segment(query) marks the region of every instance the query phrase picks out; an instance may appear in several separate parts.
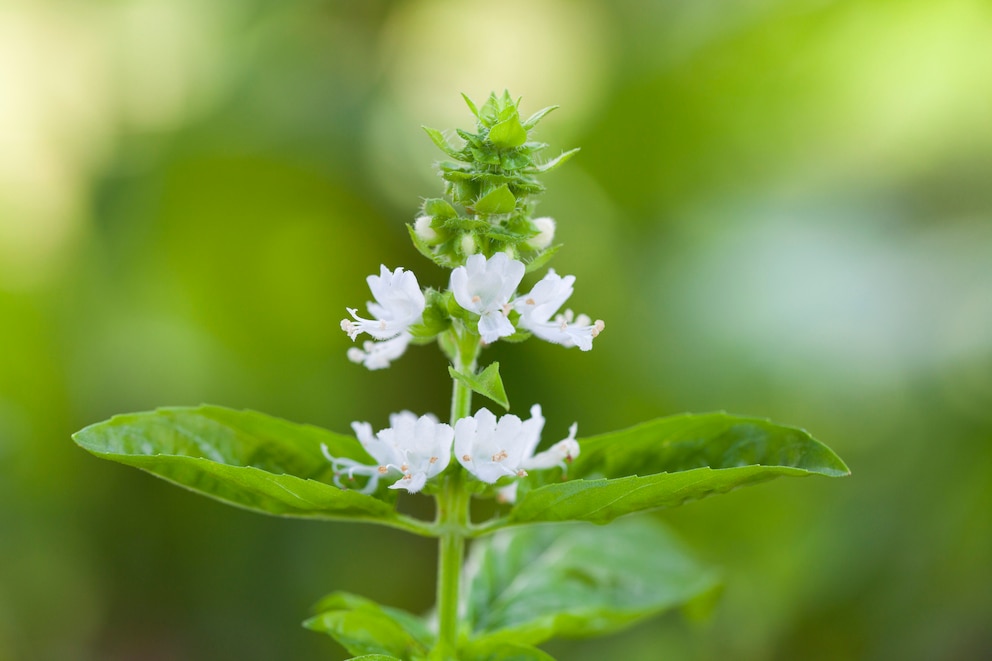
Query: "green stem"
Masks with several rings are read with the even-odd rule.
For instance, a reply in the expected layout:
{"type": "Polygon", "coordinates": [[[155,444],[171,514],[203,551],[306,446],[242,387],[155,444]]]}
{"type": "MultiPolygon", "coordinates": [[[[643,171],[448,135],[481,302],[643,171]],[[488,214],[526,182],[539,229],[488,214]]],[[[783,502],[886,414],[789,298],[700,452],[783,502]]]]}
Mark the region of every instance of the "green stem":
{"type": "MultiPolygon", "coordinates": [[[[461,470],[453,470],[447,474],[437,497],[437,520],[434,528],[440,531],[437,585],[438,638],[434,659],[454,659],[457,646],[459,623],[460,581],[465,551],[465,540],[469,533],[470,523],[469,507],[471,495],[464,487],[461,470]]],[[[479,339],[466,333],[455,338],[458,351],[454,367],[465,374],[474,370],[479,347],[479,339]]],[[[460,419],[471,415],[472,390],[457,380],[453,381],[451,417],[452,427],[460,419]]]]}

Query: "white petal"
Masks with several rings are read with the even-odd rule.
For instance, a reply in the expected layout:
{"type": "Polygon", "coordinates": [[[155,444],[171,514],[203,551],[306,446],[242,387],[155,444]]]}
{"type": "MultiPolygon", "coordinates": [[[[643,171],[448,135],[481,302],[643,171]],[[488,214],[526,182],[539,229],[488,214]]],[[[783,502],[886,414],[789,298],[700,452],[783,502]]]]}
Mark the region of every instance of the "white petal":
{"type": "Polygon", "coordinates": [[[365,365],[369,370],[386,369],[390,364],[404,353],[412,338],[409,333],[403,333],[391,339],[377,342],[367,341],[363,343],[363,350],[352,346],[347,353],[347,358],[353,362],[365,365]]]}
{"type": "Polygon", "coordinates": [[[573,423],[570,428],[568,437],[560,441],[547,450],[538,454],[523,462],[523,468],[540,470],[559,466],[564,468],[567,462],[579,456],[580,448],[575,438],[577,431],[577,424],[573,423]]]}
{"type": "MultiPolygon", "coordinates": [[[[482,317],[499,314],[506,321],[503,309],[516,289],[524,275],[525,267],[521,262],[511,259],[504,253],[498,253],[488,260],[481,254],[472,255],[466,261],[466,265],[453,270],[450,281],[450,288],[456,301],[461,307],[482,317]]],[[[484,325],[480,319],[480,333],[486,332],[491,341],[510,334],[498,317],[494,317],[484,325]]]]}
{"type": "Polygon", "coordinates": [[[423,488],[427,480],[427,474],[420,472],[416,473],[409,473],[388,487],[391,489],[405,489],[410,493],[417,493],[423,488]]]}
{"type": "Polygon", "coordinates": [[[501,337],[512,335],[515,331],[514,327],[501,310],[495,310],[481,315],[478,324],[478,331],[483,341],[488,344],[495,342],[501,337]]]}
{"type": "Polygon", "coordinates": [[[536,283],[530,292],[517,298],[513,302],[513,306],[521,315],[521,326],[529,329],[533,326],[547,323],[551,318],[572,294],[575,277],[571,275],[561,277],[553,269],[549,269],[548,273],[536,283]]]}

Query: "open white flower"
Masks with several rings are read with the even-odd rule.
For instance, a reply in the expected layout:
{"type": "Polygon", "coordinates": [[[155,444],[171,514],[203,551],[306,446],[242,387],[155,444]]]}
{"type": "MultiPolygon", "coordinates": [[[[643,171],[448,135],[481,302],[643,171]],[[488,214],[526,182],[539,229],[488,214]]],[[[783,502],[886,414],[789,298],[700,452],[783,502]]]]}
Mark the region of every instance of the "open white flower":
{"type": "Polygon", "coordinates": [[[574,276],[570,275],[561,277],[552,268],[540,281],[536,283],[530,292],[515,299],[512,304],[513,308],[520,313],[519,326],[529,331],[541,339],[568,347],[577,346],[583,351],[592,349],[592,340],[606,327],[602,320],[593,321],[585,314],[576,316],[570,309],[561,314],[555,314],[573,292],[574,276]]]}
{"type": "Polygon", "coordinates": [[[419,492],[429,479],[441,473],[449,465],[454,432],[449,425],[438,422],[437,418],[430,414],[419,417],[407,410],[390,416],[390,427],[373,434],[371,425],[366,422],[354,422],[352,426],[361,445],[375,461],[375,465],[367,465],[348,458],[336,458],[331,455],[326,445],[321,446],[324,455],[333,465],[335,472],[335,484],[344,487],[340,480],[343,473],[351,480],[357,475],[367,477],[368,481],[361,492],[369,495],[375,491],[381,478],[398,475],[398,479],[388,488],[405,489],[411,493],[419,492]]]}
{"type": "Polygon", "coordinates": [[[453,270],[450,280],[450,289],[456,301],[462,308],[479,315],[478,330],[484,342],[491,343],[502,337],[512,335],[515,329],[506,316],[510,310],[509,301],[523,277],[525,270],[524,264],[511,258],[504,253],[497,253],[487,260],[482,254],[471,255],[467,260],[466,264],[453,270]]]}
{"type": "Polygon", "coordinates": [[[488,409],[482,408],[472,417],[462,418],[456,422],[454,432],[454,450],[458,462],[480,480],[491,484],[505,476],[526,476],[526,469],[545,469],[564,464],[579,454],[579,447],[574,438],[578,425],[572,424],[569,437],[561,441],[548,450],[534,455],[545,422],[538,404],[531,408],[531,419],[524,421],[512,414],[505,415],[498,419],[488,409]]]}
{"type": "Polygon", "coordinates": [[[375,301],[367,303],[367,307],[374,319],[366,319],[358,316],[356,309],[347,308],[354,320],[344,319],[340,325],[353,341],[361,333],[367,333],[377,340],[388,340],[407,331],[410,326],[421,321],[426,302],[416,278],[412,272],[399,268],[391,272],[382,264],[379,276],[374,275],[368,276],[367,281],[375,301]]]}
{"type": "Polygon", "coordinates": [[[342,319],[341,327],[353,341],[361,333],[367,333],[380,342],[365,342],[362,349],[350,348],[347,355],[351,361],[365,365],[370,370],[385,368],[404,353],[412,337],[408,331],[410,326],[421,321],[426,303],[424,295],[414,274],[401,268],[391,272],[382,264],[379,276],[373,275],[366,278],[375,301],[367,303],[367,307],[374,319],[368,319],[358,316],[356,309],[347,308],[353,319],[342,319]]]}

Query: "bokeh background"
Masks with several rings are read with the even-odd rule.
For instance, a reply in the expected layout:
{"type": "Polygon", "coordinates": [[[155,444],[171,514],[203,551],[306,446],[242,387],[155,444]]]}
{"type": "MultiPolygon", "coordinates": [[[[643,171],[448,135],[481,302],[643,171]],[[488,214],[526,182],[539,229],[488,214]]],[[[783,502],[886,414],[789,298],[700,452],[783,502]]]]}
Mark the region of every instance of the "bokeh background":
{"type": "Polygon", "coordinates": [[[695,623],[673,613],[608,639],[548,646],[562,660],[975,659],[992,657],[992,38],[992,6],[984,0],[478,1],[6,0],[0,7],[0,661],[200,661],[346,658],[331,640],[298,627],[313,602],[332,589],[352,590],[420,613],[433,602],[434,550],[431,542],[369,527],[271,519],[216,504],[134,470],[96,460],[70,443],[70,432],[119,412],[207,402],[264,412],[345,431],[353,419],[384,426],[391,410],[446,412],[450,386],[438,351],[416,347],[386,372],[369,373],[345,360],[344,309],[369,299],[364,280],[381,263],[415,269],[424,285],[443,285],[446,274],[417,255],[405,235],[421,198],[441,191],[431,163],[440,156],[418,126],[472,126],[459,91],[481,100],[492,89],[524,96],[524,114],[554,103],[563,107],[543,121],[539,136],[561,149],[580,146],[583,152],[551,176],[539,210],[558,219],[563,249],[553,266],[579,277],[572,305],[607,321],[607,330],[588,354],[536,342],[494,349],[516,408],[540,401],[554,435],[578,419],[581,436],[666,414],[723,409],[803,426],[837,450],[854,470],[847,480],[782,480],[659,514],[725,575],[726,592],[710,620],[695,623]]]}

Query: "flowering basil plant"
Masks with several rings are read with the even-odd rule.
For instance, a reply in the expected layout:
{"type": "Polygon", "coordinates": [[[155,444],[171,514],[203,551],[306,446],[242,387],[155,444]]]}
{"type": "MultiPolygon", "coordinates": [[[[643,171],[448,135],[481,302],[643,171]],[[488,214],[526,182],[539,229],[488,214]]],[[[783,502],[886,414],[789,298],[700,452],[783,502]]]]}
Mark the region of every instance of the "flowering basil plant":
{"type": "Polygon", "coordinates": [[[533,403],[525,420],[511,412],[497,363],[480,366],[483,349],[496,342],[531,338],[590,352],[605,328],[604,322],[565,308],[577,278],[548,269],[529,289],[520,287],[526,274],[543,268],[556,251],[554,220],[534,215],[534,196],[544,190],[536,176],[563,164],[576,150],[543,161],[538,155],[548,146],[532,139],[531,131],[553,106],[522,120],[518,102],[507,94],[490,96],[481,107],[464,98],[476,119],[476,133],[458,130],[459,147],[434,128],[424,130],[450,160],[439,163],[445,196],[426,200],[408,231],[419,252],[451,273],[447,291],[423,290],[413,271],[385,266],[367,279],[372,299],[365,314],[352,307],[340,326],[354,342],[346,357],[372,371],[387,368],[412,346],[436,342],[450,362],[453,391],[450,421],[400,410],[385,427],[354,421],[353,437],[252,412],[205,406],[121,415],[78,431],[74,441],[94,455],[136,467],[223,502],[272,515],[376,523],[439,539],[437,606],[424,618],[339,591],[324,598],[304,626],[331,636],[359,660],[550,660],[536,645],[557,636],[589,636],[612,632],[668,609],[706,600],[718,588],[716,574],[693,559],[662,525],[647,517],[628,517],[610,525],[607,538],[598,526],[635,513],[677,506],[687,501],[780,476],[843,476],[850,472],[839,457],[804,431],[763,420],[716,413],[659,418],[620,431],[580,438],[577,425],[545,434],[541,405],[533,403]],[[397,490],[435,498],[435,520],[420,520],[396,511],[397,490]],[[470,517],[471,499],[495,499],[494,517],[480,522],[470,517]],[[484,396],[495,410],[471,407],[474,395],[484,396]]]}

